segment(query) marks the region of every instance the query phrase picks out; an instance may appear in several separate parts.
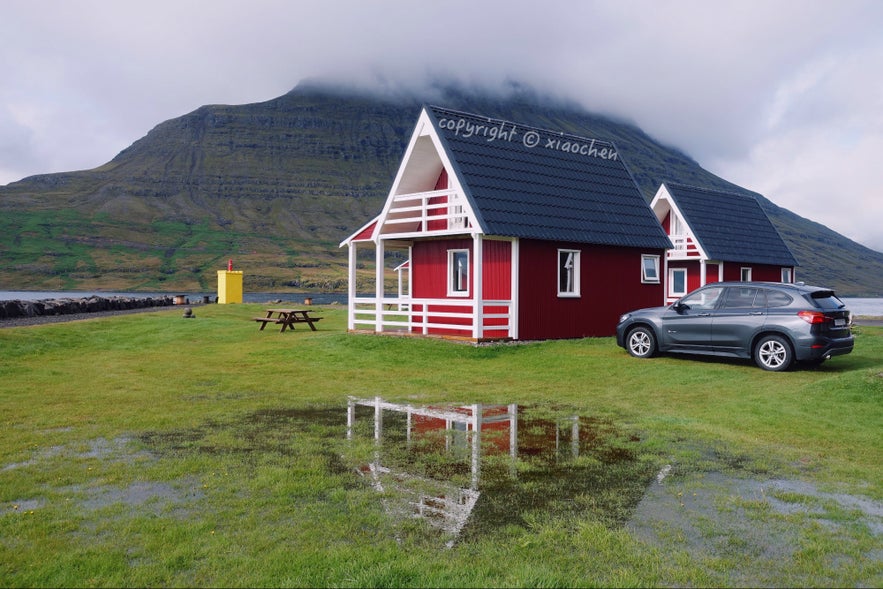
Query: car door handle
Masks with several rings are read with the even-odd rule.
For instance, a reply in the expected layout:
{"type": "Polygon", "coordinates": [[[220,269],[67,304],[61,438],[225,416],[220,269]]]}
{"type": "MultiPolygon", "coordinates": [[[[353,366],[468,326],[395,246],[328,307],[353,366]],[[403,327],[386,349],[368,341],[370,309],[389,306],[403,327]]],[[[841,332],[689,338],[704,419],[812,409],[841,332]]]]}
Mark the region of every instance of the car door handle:
{"type": "Polygon", "coordinates": [[[700,313],[696,315],[700,317],[706,317],[711,315],[711,313],[700,313]]]}
{"type": "Polygon", "coordinates": [[[763,315],[766,313],[762,312],[752,312],[748,314],[752,316],[758,316],[763,315]]]}

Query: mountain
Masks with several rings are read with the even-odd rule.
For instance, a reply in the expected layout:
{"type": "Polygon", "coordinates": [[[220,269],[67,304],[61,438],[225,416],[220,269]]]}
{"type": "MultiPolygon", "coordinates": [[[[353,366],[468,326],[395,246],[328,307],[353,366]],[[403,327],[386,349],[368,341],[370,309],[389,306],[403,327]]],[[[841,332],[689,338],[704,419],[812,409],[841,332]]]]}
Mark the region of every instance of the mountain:
{"type": "Polygon", "coordinates": [[[867,248],[706,171],[688,156],[651,138],[631,123],[591,113],[575,104],[516,85],[497,96],[442,84],[422,94],[381,95],[306,81],[287,94],[265,102],[243,105],[209,105],[162,123],[104,165],[91,170],[33,176],[0,188],[0,248],[0,287],[8,289],[102,289],[106,290],[215,291],[217,273],[233,258],[235,269],[243,270],[246,291],[340,291],[346,288],[346,253],[337,244],[379,213],[420,109],[424,102],[614,142],[649,202],[662,180],[743,192],[757,197],[800,262],[797,279],[834,287],[843,295],[883,296],[883,254],[867,248]]]}

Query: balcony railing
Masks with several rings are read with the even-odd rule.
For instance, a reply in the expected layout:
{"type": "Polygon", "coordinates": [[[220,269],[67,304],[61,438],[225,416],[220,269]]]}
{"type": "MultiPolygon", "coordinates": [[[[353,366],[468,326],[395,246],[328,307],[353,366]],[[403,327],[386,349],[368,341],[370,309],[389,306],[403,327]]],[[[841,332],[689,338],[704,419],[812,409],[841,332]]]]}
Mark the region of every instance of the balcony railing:
{"type": "Polygon", "coordinates": [[[410,234],[443,233],[461,229],[468,229],[470,225],[460,196],[456,191],[447,189],[393,196],[393,204],[384,222],[384,234],[410,234]]]}
{"type": "Polygon", "coordinates": [[[674,247],[666,253],[669,259],[679,259],[700,257],[700,253],[695,243],[690,237],[683,235],[670,235],[670,239],[674,247]]]}

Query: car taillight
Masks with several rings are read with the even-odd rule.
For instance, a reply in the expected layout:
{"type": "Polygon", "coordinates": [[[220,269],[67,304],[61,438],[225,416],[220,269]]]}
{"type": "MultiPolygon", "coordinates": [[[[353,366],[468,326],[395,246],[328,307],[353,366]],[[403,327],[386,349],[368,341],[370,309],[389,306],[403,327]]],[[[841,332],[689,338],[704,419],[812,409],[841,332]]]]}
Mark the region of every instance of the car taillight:
{"type": "Polygon", "coordinates": [[[819,324],[824,323],[828,320],[824,313],[816,311],[799,311],[797,314],[800,318],[810,324],[819,324]]]}

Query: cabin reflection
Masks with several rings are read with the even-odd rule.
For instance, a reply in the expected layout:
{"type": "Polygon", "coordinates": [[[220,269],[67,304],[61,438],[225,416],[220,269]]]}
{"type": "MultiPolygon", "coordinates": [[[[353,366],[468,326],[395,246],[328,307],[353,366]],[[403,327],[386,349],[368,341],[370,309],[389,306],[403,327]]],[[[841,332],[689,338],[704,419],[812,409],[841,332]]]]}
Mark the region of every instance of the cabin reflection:
{"type": "Polygon", "coordinates": [[[503,476],[512,482],[518,479],[517,461],[537,460],[559,466],[580,456],[581,440],[595,437],[590,428],[580,428],[584,420],[575,416],[556,419],[522,420],[523,432],[519,432],[519,404],[438,406],[420,406],[388,402],[379,397],[369,399],[349,398],[347,410],[347,438],[373,434],[375,446],[373,461],[359,467],[359,473],[369,478],[373,487],[384,494],[386,508],[396,516],[422,518],[449,536],[448,547],[454,543],[469,520],[483,492],[495,487],[482,484],[482,460],[492,456],[499,468],[501,457],[508,465],[503,476]]]}

